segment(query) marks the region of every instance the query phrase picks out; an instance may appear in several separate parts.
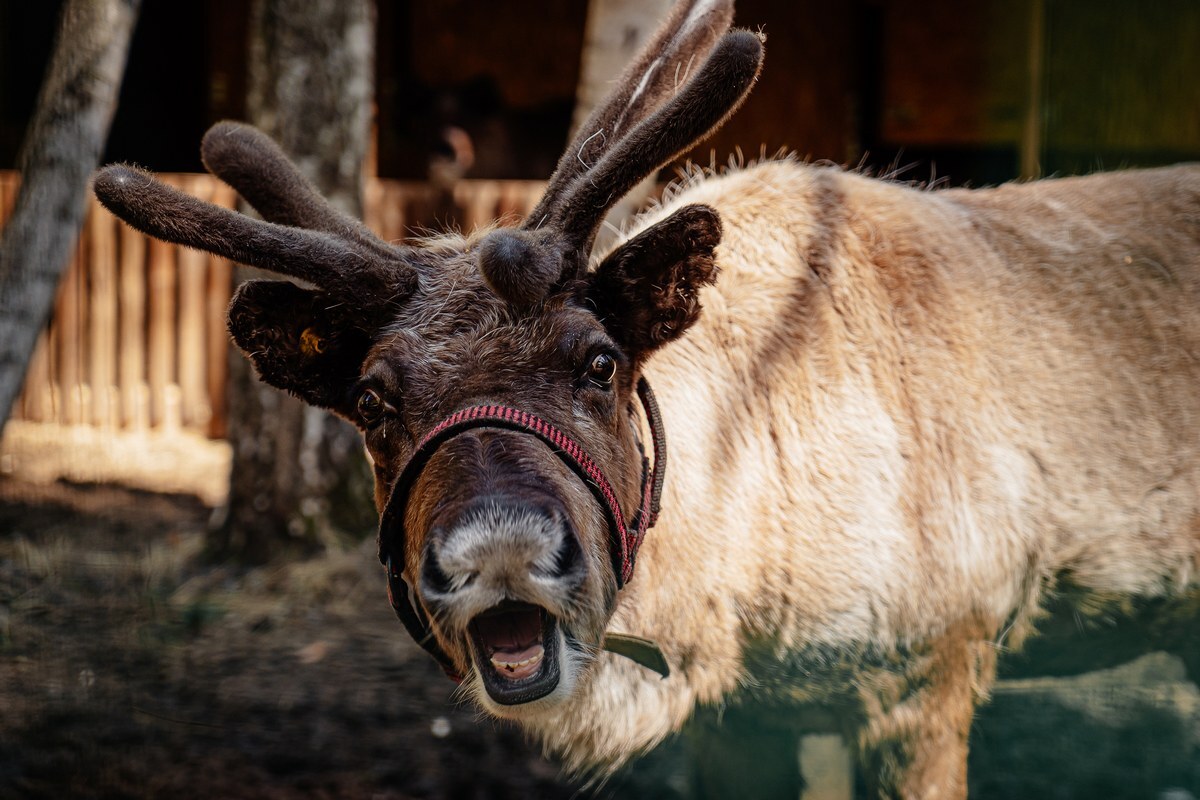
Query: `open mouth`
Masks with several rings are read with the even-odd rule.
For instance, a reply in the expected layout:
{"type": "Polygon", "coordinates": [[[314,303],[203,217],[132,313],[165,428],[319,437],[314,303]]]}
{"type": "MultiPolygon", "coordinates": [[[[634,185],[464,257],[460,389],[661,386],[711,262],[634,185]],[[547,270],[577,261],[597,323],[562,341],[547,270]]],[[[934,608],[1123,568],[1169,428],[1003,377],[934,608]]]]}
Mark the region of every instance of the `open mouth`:
{"type": "Polygon", "coordinates": [[[559,639],[557,620],[541,607],[522,602],[506,601],[478,615],[469,625],[471,645],[476,667],[492,700],[503,705],[515,705],[536,700],[552,692],[559,683],[558,649],[559,639]]]}

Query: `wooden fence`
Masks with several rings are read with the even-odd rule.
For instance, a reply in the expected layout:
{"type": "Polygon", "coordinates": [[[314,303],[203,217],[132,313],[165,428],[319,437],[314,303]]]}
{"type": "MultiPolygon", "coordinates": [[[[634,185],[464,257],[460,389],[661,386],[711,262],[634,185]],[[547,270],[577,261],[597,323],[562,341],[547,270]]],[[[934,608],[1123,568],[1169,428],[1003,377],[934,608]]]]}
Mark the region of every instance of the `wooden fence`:
{"type": "MultiPolygon", "coordinates": [[[[215,439],[224,436],[226,367],[229,347],[224,317],[232,286],[232,265],[224,259],[147,238],[117,220],[91,198],[84,228],[70,265],[60,285],[52,317],[40,337],[13,418],[47,424],[92,426],[128,430],[189,429],[215,439]]],[[[452,216],[464,231],[499,220],[514,220],[529,212],[544,188],[544,183],[525,181],[464,181],[455,186],[452,197],[440,197],[428,184],[370,179],[366,189],[366,221],[384,240],[397,241],[452,216]]],[[[236,193],[210,175],[159,175],[164,181],[198,197],[230,208],[235,204],[236,193]]],[[[0,224],[9,217],[19,183],[17,173],[0,171],[0,224]]]]}

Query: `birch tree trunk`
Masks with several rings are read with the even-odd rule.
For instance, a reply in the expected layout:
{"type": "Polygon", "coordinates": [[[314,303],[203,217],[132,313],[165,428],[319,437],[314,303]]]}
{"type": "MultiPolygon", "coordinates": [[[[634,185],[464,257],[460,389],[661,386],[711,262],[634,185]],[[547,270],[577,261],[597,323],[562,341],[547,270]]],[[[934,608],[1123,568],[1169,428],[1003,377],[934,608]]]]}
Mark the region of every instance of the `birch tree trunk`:
{"type": "MultiPolygon", "coordinates": [[[[376,522],[371,496],[371,478],[357,431],[350,425],[258,381],[245,357],[234,351],[230,364],[230,441],[234,452],[229,501],[222,519],[209,532],[208,549],[211,556],[258,564],[290,551],[313,552],[339,539],[368,533],[376,522]]],[[[362,218],[362,166],[367,150],[373,98],[374,16],[372,0],[255,0],[251,10],[250,86],[247,106],[249,121],[271,135],[331,202],[356,217],[362,218]]],[[[242,267],[238,280],[254,277],[254,271],[242,267]]]]}
{"type": "Polygon", "coordinates": [[[0,426],[7,418],[21,387],[37,338],[52,308],[57,287],[84,220],[89,182],[103,152],[125,68],[130,39],[142,0],[70,0],[64,5],[56,43],[19,158],[22,181],[13,212],[0,238],[0,426]]]}

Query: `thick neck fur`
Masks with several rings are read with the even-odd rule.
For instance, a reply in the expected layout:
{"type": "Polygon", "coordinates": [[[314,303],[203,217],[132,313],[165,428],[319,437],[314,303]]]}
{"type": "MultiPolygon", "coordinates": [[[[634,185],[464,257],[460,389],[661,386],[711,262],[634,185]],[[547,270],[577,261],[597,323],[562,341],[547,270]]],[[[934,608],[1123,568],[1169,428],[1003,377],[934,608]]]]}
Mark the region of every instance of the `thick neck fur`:
{"type": "Polygon", "coordinates": [[[532,721],[532,728],[572,766],[618,762],[678,729],[699,705],[766,692],[778,677],[797,702],[825,700],[847,690],[821,675],[799,679],[810,654],[881,662],[959,626],[1018,642],[1046,586],[1062,575],[1090,592],[1157,595],[1189,586],[1200,554],[1193,518],[1199,480],[1192,443],[1200,440],[1200,416],[1191,410],[1200,344],[1200,274],[1174,275],[1171,294],[1149,264],[1178,262],[1181,249],[1200,265],[1200,230],[1176,235],[1176,241],[1142,241],[1137,223],[1094,203],[1101,193],[1133,207],[1147,184],[1170,184],[1184,206],[1200,196],[1200,168],[1086,178],[973,192],[928,192],[780,160],[698,182],[640,221],[632,234],[687,202],[719,208],[726,233],[717,254],[722,276],[702,294],[703,314],[693,330],[655,356],[645,369],[663,408],[671,459],[660,520],[649,536],[609,628],[659,641],[674,671],[668,680],[606,653],[562,716],[532,721]],[[1076,264],[1069,256],[1086,238],[1124,237],[1110,263],[1076,264]],[[1171,337],[1177,347],[1146,367],[1149,343],[1129,338],[1149,326],[1147,337],[1171,337]]]}

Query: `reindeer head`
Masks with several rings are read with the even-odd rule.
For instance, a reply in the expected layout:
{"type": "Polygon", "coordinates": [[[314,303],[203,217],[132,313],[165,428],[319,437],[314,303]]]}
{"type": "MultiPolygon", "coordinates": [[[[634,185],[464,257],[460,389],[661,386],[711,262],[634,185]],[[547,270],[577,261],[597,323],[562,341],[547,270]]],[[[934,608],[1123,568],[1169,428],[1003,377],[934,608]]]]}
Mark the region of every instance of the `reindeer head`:
{"type": "Polygon", "coordinates": [[[602,640],[628,566],[614,556],[612,512],[632,514],[642,500],[643,459],[637,439],[633,398],[641,364],[652,351],[683,333],[698,315],[697,289],[714,278],[720,221],[711,207],[687,206],[625,243],[589,272],[593,239],[606,211],[634,185],[720,124],[747,94],[762,64],[761,38],[748,32],[729,32],[731,2],[683,0],[568,147],[540,203],[522,227],[404,246],[389,245],[327,204],[268,137],[243,124],[219,123],[206,136],[201,149],[207,168],[239,191],[265,222],[195,200],[128,166],[107,166],[95,179],[95,192],[109,209],[143,232],[303,280],[314,289],[283,281],[252,281],[240,286],[229,308],[229,330],[266,382],[343,416],[361,427],[375,469],[381,557],[387,564],[396,606],[411,630],[448,670],[467,677],[481,704],[494,713],[518,717],[566,700],[602,640]],[[456,412],[475,405],[515,409],[576,444],[610,484],[614,510],[597,501],[596,486],[546,440],[490,421],[417,446],[456,412]]]}

